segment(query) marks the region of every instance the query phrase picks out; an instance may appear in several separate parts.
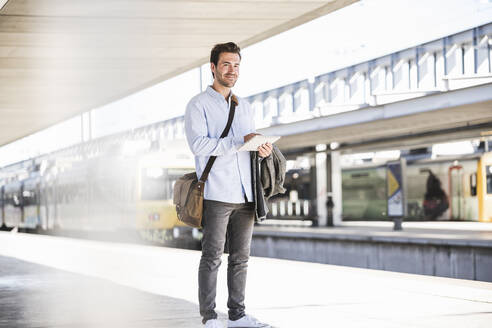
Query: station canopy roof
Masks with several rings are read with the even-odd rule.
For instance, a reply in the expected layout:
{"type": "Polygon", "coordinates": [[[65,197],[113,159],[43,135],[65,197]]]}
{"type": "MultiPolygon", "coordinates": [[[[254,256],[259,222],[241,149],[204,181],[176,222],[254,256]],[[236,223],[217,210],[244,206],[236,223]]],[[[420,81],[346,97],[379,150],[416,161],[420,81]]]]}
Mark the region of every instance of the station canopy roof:
{"type": "Polygon", "coordinates": [[[328,1],[306,0],[248,0],[244,1],[226,0],[161,0],[0,0],[0,37],[0,146],[87,111],[106,104],[170,78],[207,62],[210,49],[214,44],[233,40],[244,47],[351,4],[358,0],[334,0],[328,1]]]}

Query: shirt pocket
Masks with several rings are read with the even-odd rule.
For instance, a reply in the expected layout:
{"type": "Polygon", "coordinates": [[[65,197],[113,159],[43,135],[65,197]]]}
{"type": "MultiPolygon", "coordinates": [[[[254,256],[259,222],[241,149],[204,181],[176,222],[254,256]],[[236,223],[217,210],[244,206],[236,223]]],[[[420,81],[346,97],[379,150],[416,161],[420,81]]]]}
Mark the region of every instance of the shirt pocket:
{"type": "Polygon", "coordinates": [[[239,109],[235,114],[235,115],[233,123],[234,135],[237,136],[244,136],[250,133],[254,132],[251,120],[251,117],[245,112],[244,108],[239,108],[239,109]]]}
{"type": "Polygon", "coordinates": [[[206,114],[206,118],[208,134],[208,138],[220,138],[221,135],[226,125],[228,117],[221,112],[218,108],[207,108],[206,114]]]}

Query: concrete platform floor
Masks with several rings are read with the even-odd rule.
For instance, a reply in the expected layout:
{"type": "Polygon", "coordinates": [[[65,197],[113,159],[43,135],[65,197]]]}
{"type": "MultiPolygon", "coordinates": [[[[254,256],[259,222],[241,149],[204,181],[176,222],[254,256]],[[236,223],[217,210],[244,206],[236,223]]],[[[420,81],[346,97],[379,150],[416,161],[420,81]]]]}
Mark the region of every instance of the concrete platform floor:
{"type": "MultiPolygon", "coordinates": [[[[148,246],[71,239],[6,232],[0,232],[0,327],[201,327],[197,306],[197,271],[200,252],[148,246]]],[[[249,264],[246,306],[248,312],[276,327],[457,327],[492,327],[492,283],[424,276],[292,261],[252,257],[249,264]]],[[[225,254],[219,274],[217,304],[221,319],[225,320],[227,292],[226,287],[226,268],[227,258],[225,254]]]]}

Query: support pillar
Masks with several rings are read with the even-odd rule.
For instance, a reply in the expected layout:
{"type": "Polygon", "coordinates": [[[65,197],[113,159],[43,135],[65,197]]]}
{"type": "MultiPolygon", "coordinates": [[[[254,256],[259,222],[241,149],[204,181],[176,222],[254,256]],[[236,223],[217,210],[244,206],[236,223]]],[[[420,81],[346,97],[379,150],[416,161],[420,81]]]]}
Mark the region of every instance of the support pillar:
{"type": "Polygon", "coordinates": [[[330,173],[331,183],[330,185],[331,189],[331,196],[333,204],[332,215],[333,225],[337,226],[341,225],[342,221],[342,173],[341,169],[340,156],[341,156],[339,151],[331,151],[328,161],[330,166],[331,174],[330,173]]]}
{"type": "Polygon", "coordinates": [[[316,146],[316,150],[319,151],[315,154],[316,168],[316,198],[317,206],[318,222],[319,226],[326,226],[327,222],[327,214],[328,214],[326,205],[327,195],[327,173],[326,169],[327,155],[325,151],[326,149],[326,145],[322,144],[316,146]]]}

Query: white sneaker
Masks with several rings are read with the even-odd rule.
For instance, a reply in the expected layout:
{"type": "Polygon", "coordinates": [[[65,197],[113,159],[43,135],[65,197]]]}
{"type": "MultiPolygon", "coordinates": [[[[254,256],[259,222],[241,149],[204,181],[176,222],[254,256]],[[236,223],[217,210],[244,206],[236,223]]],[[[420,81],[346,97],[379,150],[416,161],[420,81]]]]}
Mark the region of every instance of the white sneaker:
{"type": "Polygon", "coordinates": [[[207,320],[204,326],[206,328],[224,328],[224,325],[217,319],[209,319],[211,320],[207,320]]]}
{"type": "Polygon", "coordinates": [[[237,320],[233,321],[232,320],[228,320],[228,327],[243,328],[253,328],[251,327],[260,328],[270,328],[270,325],[263,323],[262,323],[255,318],[249,315],[246,315],[241,318],[237,320]]]}

